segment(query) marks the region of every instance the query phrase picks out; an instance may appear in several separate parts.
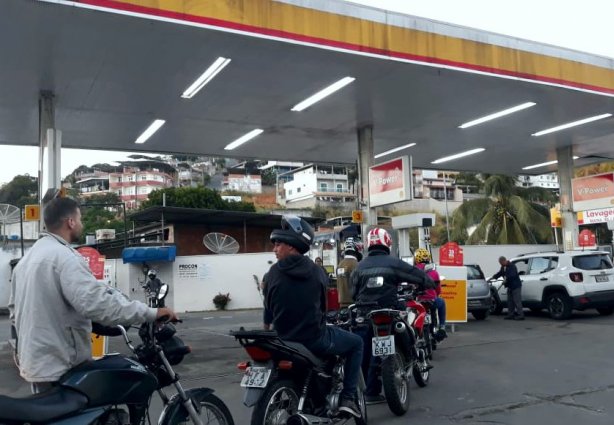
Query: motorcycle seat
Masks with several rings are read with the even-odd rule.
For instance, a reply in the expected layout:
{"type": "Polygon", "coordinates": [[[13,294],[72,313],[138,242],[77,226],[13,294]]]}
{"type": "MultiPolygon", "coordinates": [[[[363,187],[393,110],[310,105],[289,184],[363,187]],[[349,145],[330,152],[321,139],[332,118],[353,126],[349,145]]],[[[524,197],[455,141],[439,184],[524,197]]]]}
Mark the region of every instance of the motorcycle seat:
{"type": "Polygon", "coordinates": [[[325,364],[323,359],[317,356],[301,343],[288,341],[284,341],[284,344],[289,347],[308,360],[314,367],[319,368],[323,368],[325,364]]]}
{"type": "Polygon", "coordinates": [[[87,406],[88,400],[86,396],[82,394],[72,390],[60,387],[55,387],[47,391],[23,398],[13,398],[6,396],[0,396],[0,422],[7,421],[23,423],[46,422],[62,417],[74,412],[77,412],[87,406]]]}

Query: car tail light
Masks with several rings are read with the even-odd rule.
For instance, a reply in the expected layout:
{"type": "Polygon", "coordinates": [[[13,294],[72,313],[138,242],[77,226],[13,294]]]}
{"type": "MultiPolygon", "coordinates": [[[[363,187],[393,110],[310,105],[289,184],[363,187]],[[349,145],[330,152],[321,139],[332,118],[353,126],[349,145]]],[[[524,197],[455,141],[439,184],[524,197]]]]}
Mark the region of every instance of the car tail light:
{"type": "Polygon", "coordinates": [[[583,282],[583,274],[580,272],[572,272],[574,273],[569,273],[570,280],[573,282],[583,282]]]}
{"type": "Polygon", "coordinates": [[[237,364],[237,369],[245,371],[250,365],[250,363],[248,362],[241,362],[237,364]]]}
{"type": "Polygon", "coordinates": [[[255,361],[259,362],[263,362],[267,361],[271,359],[271,353],[259,347],[255,346],[246,346],[245,349],[251,358],[255,361]]]}

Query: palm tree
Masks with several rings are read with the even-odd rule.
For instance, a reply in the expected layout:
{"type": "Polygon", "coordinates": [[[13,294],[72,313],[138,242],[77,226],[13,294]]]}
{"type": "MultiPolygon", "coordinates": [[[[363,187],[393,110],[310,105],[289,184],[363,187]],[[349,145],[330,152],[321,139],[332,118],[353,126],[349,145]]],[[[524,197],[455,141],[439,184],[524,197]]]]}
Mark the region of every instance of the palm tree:
{"type": "Polygon", "coordinates": [[[516,178],[503,175],[490,175],[484,182],[484,191],[485,197],[467,201],[452,214],[453,226],[452,239],[469,244],[483,243],[490,244],[510,244],[547,243],[552,241],[552,237],[548,213],[548,208],[545,204],[553,201],[551,192],[532,188],[528,189],[516,187],[516,178]],[[470,236],[467,230],[475,227],[470,236]]]}

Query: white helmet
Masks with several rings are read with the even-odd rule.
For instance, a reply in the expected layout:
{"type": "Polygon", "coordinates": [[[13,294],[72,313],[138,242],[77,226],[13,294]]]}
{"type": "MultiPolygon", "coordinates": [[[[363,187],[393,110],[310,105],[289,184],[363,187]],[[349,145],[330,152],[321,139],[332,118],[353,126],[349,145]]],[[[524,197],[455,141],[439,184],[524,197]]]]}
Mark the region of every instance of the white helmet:
{"type": "Polygon", "coordinates": [[[392,245],[392,239],[389,234],[385,229],[381,228],[374,228],[369,231],[367,238],[367,249],[370,250],[376,246],[380,246],[384,248],[389,252],[392,245]]]}
{"type": "Polygon", "coordinates": [[[154,269],[150,269],[148,272],[148,276],[151,278],[155,278],[156,276],[156,271],[154,269]]]}

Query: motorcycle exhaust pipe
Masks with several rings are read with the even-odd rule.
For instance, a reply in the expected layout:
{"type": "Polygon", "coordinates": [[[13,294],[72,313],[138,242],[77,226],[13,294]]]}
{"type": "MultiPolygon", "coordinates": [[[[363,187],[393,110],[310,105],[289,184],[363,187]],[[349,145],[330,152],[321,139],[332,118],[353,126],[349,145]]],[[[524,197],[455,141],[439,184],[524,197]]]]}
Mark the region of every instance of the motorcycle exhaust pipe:
{"type": "Polygon", "coordinates": [[[288,418],[286,424],[289,425],[332,425],[333,421],[329,418],[319,417],[302,413],[298,414],[298,413],[293,415],[288,418]]]}
{"type": "Polygon", "coordinates": [[[402,322],[396,322],[394,326],[394,329],[396,333],[402,333],[406,331],[406,325],[402,322]]]}

